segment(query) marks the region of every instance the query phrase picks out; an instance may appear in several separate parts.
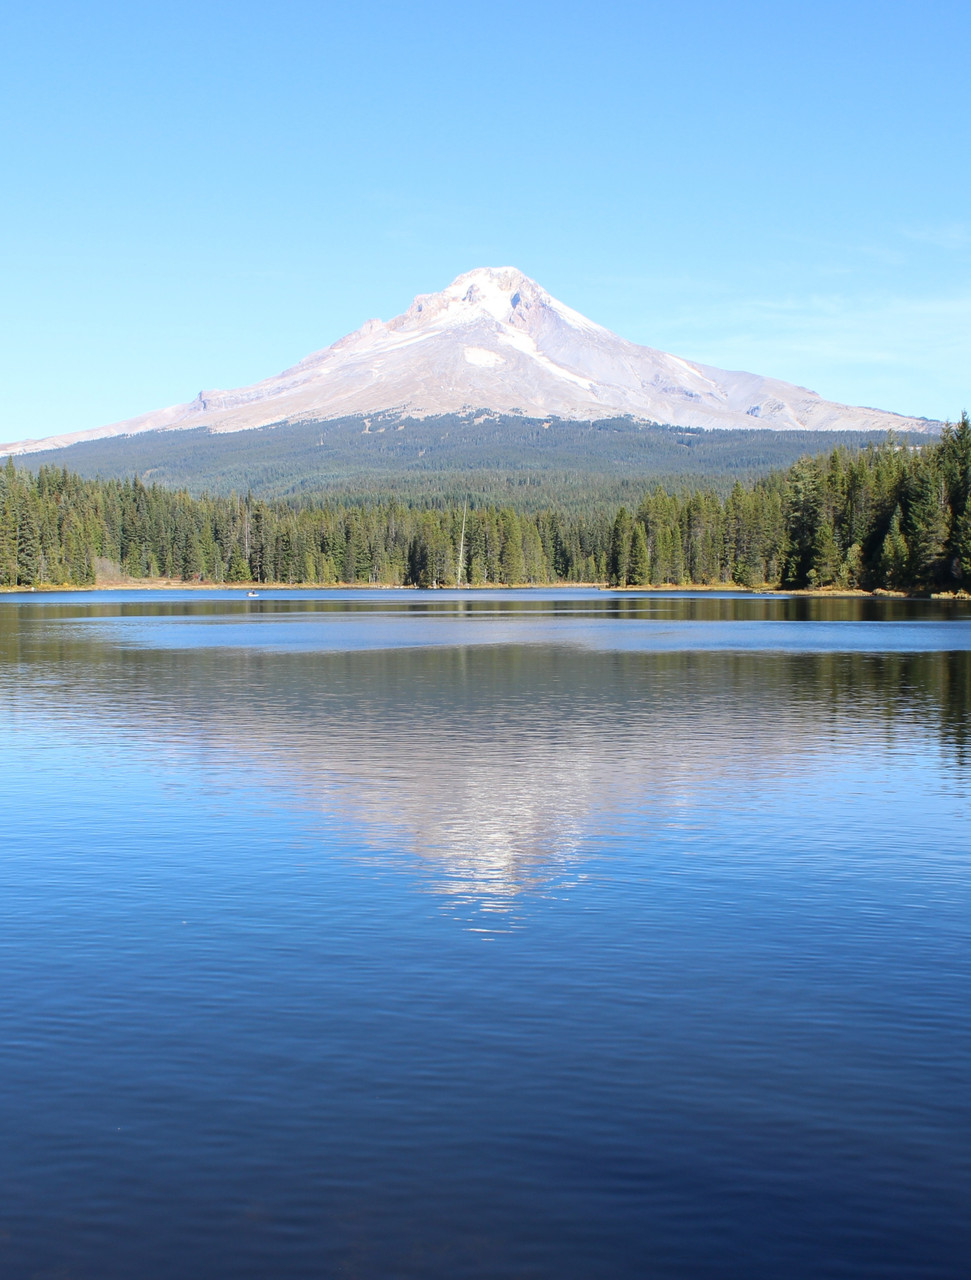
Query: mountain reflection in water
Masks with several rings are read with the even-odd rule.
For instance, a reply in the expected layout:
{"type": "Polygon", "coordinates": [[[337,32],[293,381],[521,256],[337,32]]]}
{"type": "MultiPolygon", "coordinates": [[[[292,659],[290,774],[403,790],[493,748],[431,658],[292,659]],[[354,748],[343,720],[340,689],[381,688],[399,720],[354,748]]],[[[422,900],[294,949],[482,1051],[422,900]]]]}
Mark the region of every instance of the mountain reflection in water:
{"type": "MultiPolygon", "coordinates": [[[[851,761],[875,742],[964,759],[971,701],[971,661],[967,652],[869,652],[797,647],[838,624],[866,627],[872,645],[882,634],[872,623],[942,626],[941,614],[895,602],[639,597],[497,598],[493,592],[466,599],[379,594],[376,599],[267,599],[259,608],[213,599],[41,604],[20,609],[20,627],[1,629],[7,701],[27,713],[44,712],[79,735],[116,735],[174,769],[221,776],[235,769],[307,810],[346,825],[381,854],[400,850],[421,862],[434,889],[493,905],[568,872],[575,848],[610,812],[671,815],[722,788],[785,791],[844,754],[851,761]],[[775,625],[778,648],[753,647],[743,627],[775,625]],[[655,629],[638,632],[623,624],[646,622],[655,629]],[[295,647],[286,628],[303,628],[295,647]]],[[[945,632],[955,645],[967,645],[971,623],[959,615],[945,632]]]]}

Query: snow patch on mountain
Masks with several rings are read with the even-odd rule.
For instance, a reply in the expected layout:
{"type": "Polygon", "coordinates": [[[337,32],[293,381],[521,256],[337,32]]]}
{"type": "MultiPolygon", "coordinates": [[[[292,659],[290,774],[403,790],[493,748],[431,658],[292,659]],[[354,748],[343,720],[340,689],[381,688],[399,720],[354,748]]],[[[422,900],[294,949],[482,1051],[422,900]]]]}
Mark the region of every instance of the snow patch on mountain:
{"type": "Polygon", "coordinates": [[[503,357],[498,353],[479,347],[466,347],[464,353],[466,361],[470,364],[486,368],[493,368],[503,363],[503,357]]]}

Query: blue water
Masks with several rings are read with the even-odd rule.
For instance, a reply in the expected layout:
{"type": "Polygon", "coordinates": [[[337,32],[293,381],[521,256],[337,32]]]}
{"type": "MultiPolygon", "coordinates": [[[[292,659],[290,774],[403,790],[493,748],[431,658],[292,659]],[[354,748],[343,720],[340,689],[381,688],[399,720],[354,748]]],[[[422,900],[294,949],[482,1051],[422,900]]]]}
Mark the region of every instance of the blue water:
{"type": "Polygon", "coordinates": [[[26,595],[0,598],[0,1275],[70,1280],[278,1277],[577,1277],[967,1277],[971,1253],[971,605],[646,594],[379,591],[26,595]]]}

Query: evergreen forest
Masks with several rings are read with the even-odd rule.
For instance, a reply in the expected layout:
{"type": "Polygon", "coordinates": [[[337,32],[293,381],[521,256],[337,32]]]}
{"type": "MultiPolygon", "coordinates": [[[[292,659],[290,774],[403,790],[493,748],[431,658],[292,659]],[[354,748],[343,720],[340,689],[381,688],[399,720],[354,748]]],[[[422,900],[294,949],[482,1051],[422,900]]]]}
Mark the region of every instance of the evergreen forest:
{"type": "MultiPolygon", "coordinates": [[[[30,468],[65,465],[85,478],[124,478],[137,473],[143,480],[194,495],[248,493],[267,499],[322,500],[326,497],[349,504],[400,501],[410,505],[509,506],[524,514],[551,507],[579,515],[637,506],[645,488],[660,485],[673,492],[704,485],[725,497],[737,479],[746,485],[807,455],[843,446],[854,450],[884,440],[884,433],[674,428],[620,418],[583,422],[478,414],[456,414],[418,420],[387,413],[370,418],[354,417],[323,422],[298,422],[223,434],[201,428],[150,432],[78,442],[67,449],[25,455],[22,463],[30,468]]],[[[920,444],[928,437],[915,434],[900,438],[897,443],[920,444]]]]}
{"type": "Polygon", "coordinates": [[[890,440],[855,450],[839,447],[749,482],[737,481],[726,495],[704,486],[676,491],[659,485],[620,509],[578,512],[554,506],[535,511],[508,505],[394,499],[368,501],[307,496],[287,500],[187,493],[132,480],[85,478],[48,464],[33,474],[8,462],[0,471],[0,586],[89,585],[111,578],[238,584],[381,584],[423,587],[500,584],[601,583],[617,586],[710,585],[883,589],[913,592],[954,591],[971,587],[971,423],[966,415],[932,442],[915,446],[890,440]]]}

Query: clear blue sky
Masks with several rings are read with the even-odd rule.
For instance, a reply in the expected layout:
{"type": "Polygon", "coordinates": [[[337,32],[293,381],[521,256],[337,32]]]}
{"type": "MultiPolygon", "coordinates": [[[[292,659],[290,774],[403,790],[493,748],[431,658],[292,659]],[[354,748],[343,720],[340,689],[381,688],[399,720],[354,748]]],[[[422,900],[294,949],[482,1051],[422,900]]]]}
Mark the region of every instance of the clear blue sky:
{"type": "Polygon", "coordinates": [[[3,122],[1,440],[91,427],[191,398],[202,388],[239,386],[276,372],[376,315],[386,319],[473,266],[515,264],[573,307],[633,340],[713,364],[783,377],[835,399],[951,419],[971,404],[970,5],[956,2],[610,2],[283,2],[38,3],[8,7],[0,29],[0,108],[3,122]]]}

